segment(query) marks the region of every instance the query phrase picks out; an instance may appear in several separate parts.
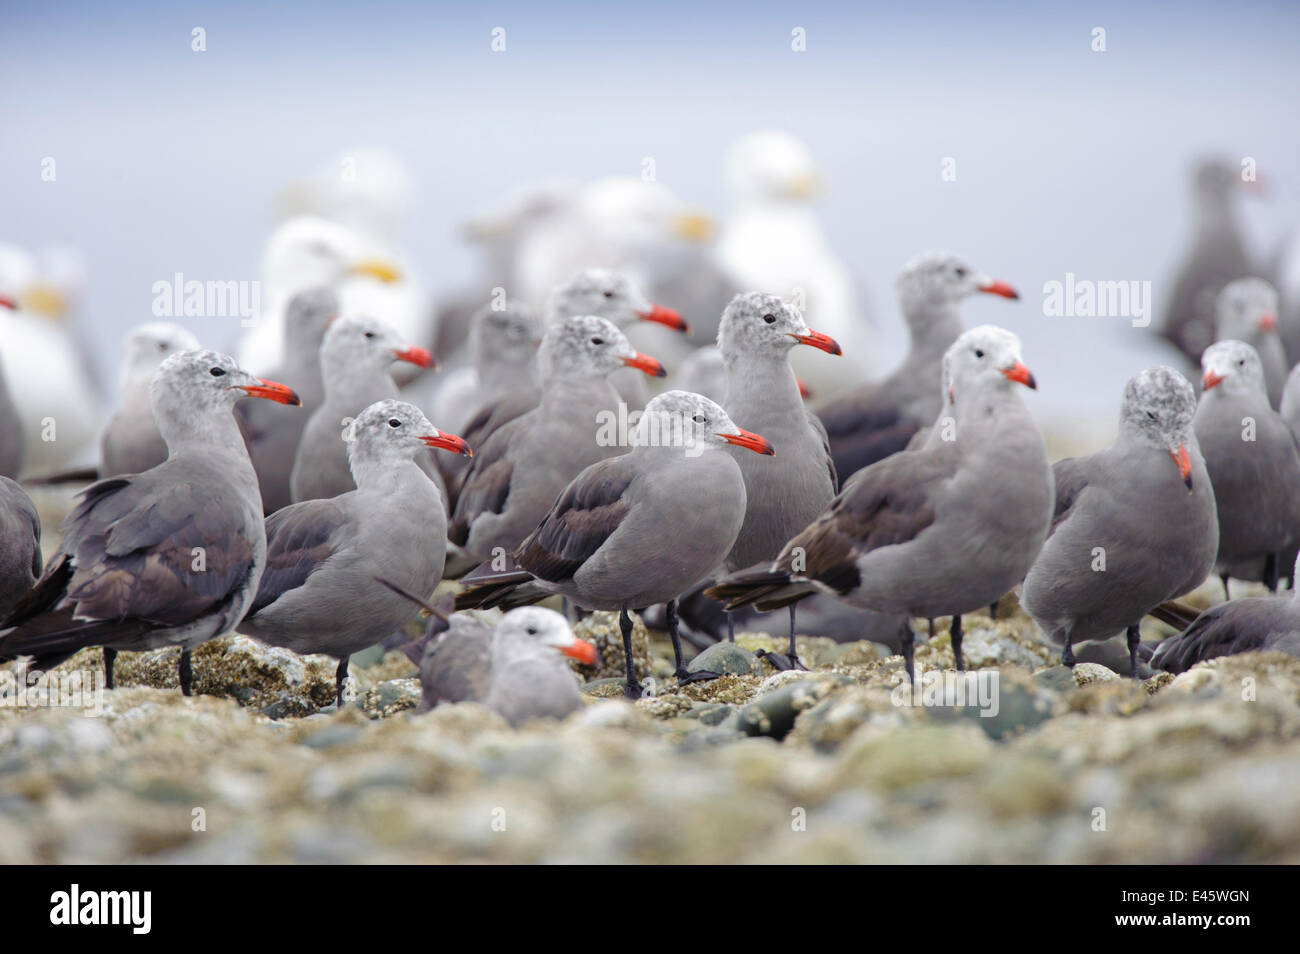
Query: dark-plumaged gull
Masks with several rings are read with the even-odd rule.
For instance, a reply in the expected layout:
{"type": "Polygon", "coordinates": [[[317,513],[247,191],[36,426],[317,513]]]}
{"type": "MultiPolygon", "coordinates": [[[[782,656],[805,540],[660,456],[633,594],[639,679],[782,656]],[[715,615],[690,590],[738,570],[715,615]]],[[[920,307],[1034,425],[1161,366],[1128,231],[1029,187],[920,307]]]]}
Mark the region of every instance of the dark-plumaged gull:
{"type": "Polygon", "coordinates": [[[862,468],[906,447],[914,435],[932,425],[941,408],[940,369],[944,353],[963,331],[959,308],[962,300],[978,291],[1018,300],[1018,293],[1007,283],[985,275],[951,252],[934,250],[918,256],[908,263],[896,281],[896,290],[910,337],[910,350],[900,366],[882,380],[860,385],[848,393],[814,408],[826,429],[836,469],[842,482],[862,468]]]}
{"type": "Polygon", "coordinates": [[[248,403],[238,405],[236,414],[258,476],[265,512],[269,514],[291,503],[291,475],[296,455],[307,421],[324,400],[324,387],[319,354],[326,330],[339,313],[338,295],[327,286],[302,291],[289,300],[285,313],[281,362],[268,376],[292,383],[302,402],[302,409],[293,411],[270,404],[248,403]]]}
{"type": "Polygon", "coordinates": [[[452,614],[446,632],[429,641],[419,662],[422,695],[421,712],[441,704],[468,701],[481,702],[499,713],[514,727],[534,718],[562,718],[583,707],[577,679],[565,659],[569,656],[590,665],[597,661],[595,646],[575,637],[564,615],[541,607],[527,606],[511,610],[493,625],[471,614],[452,614]]]}
{"type": "MultiPolygon", "coordinates": [[[[957,666],[962,667],[960,615],[991,605],[1024,578],[1045,540],[1053,510],[1053,479],[1043,439],[1018,389],[1037,385],[1021,358],[1020,340],[1005,329],[984,325],[963,333],[945,354],[943,378],[948,384],[951,415],[939,417],[921,449],[900,452],[866,468],[849,480],[826,512],[788,543],[769,567],[743,571],[726,578],[708,592],[732,608],[752,603],[760,609],[776,609],[816,592],[835,594],[853,605],[879,612],[926,618],[954,616],[950,629],[957,666]]],[[[913,678],[913,634],[909,618],[900,627],[900,641],[909,678],[913,678]]]]}
{"type": "Polygon", "coordinates": [[[1162,603],[1150,614],[1183,631],[1162,641],[1156,648],[1151,660],[1152,667],[1179,674],[1201,661],[1223,656],[1254,651],[1278,651],[1300,657],[1300,594],[1293,592],[1287,596],[1240,598],[1211,607],[1203,612],[1176,601],[1162,603]]]}
{"type": "Polygon", "coordinates": [[[121,405],[109,421],[100,442],[99,478],[141,473],[159,465],[167,458],[167,446],[155,422],[150,394],[150,384],[162,362],[175,353],[199,350],[200,346],[194,335],[184,328],[170,322],[153,322],[138,327],[128,336],[121,377],[121,405]]]}
{"type": "Polygon", "coordinates": [[[40,545],[41,528],[38,512],[30,498],[17,482],[0,474],[0,621],[7,617],[19,599],[30,590],[40,576],[42,565],[42,555],[40,545]]]}
{"type": "MultiPolygon", "coordinates": [[[[807,345],[837,356],[841,353],[839,345],[827,335],[810,330],[798,308],[774,295],[751,291],[735,297],[725,310],[719,325],[718,342],[727,370],[727,396],[722,406],[739,427],[763,434],[778,451],[774,457],[735,454],[745,483],[747,498],[745,521],[725,561],[725,570],[736,571],[773,560],[788,540],[820,515],[828,506],[839,488],[822,423],[804,404],[788,355],[796,345],[807,345]]],[[[800,667],[795,650],[795,606],[791,603],[788,657],[772,659],[778,667],[800,667]]]]}
{"type": "Polygon", "coordinates": [[[111,685],[115,651],[181,646],[180,683],[185,695],[192,689],[191,648],[232,630],[250,605],[266,562],[266,539],[257,480],[232,412],[236,400],[249,396],[296,404],[297,396],[287,386],[248,375],[230,357],[209,350],[177,353],[163,363],[150,385],[156,420],[170,452],[166,461],[147,472],[105,479],[87,488],[63,524],[61,547],[38,582],[0,626],[0,657],[36,656],[36,668],[46,670],[86,646],[104,646],[107,682],[111,685]]]}
{"type": "Polygon", "coordinates": [[[1193,424],[1213,487],[1219,523],[1218,556],[1213,570],[1223,579],[1226,597],[1229,577],[1262,582],[1276,591],[1280,558],[1300,541],[1300,470],[1300,455],[1295,438],[1285,420],[1270,406],[1259,356],[1247,343],[1225,340],[1208,347],[1202,357],[1204,388],[1193,424]]]}
{"type": "MultiPolygon", "coordinates": [[[[20,414],[10,392],[3,363],[0,361],[0,477],[18,478],[23,463],[25,434],[20,414]]],[[[0,297],[0,307],[13,307],[7,298],[0,297]]],[[[4,348],[6,342],[0,341],[0,351],[4,348]]]]}
{"type": "Polygon", "coordinates": [[[1194,232],[1190,247],[1173,281],[1160,333],[1194,362],[1213,341],[1217,295],[1227,282],[1252,274],[1252,269],[1237,219],[1237,200],[1245,185],[1240,167],[1228,160],[1205,160],[1197,166],[1194,176],[1194,232]]]}
{"type": "Polygon", "coordinates": [[[727,448],[734,445],[770,457],[773,448],[765,438],[736,426],[721,407],[703,396],[670,390],[652,399],[638,422],[631,452],[587,467],[567,486],[537,527],[511,555],[517,567],[500,572],[479,569],[456,601],[457,608],[518,605],[558,593],[585,609],[618,611],[626,656],[626,693],[636,699],[641,693],[631,647],[633,625],[628,611],[668,602],[668,620],[678,680],[715,678],[716,672],[686,672],[676,622],[675,599],[715,572],[728,553],[745,518],[745,487],[739,467],[727,448]]]}
{"type": "Polygon", "coordinates": [[[589,316],[564,319],[547,327],[539,352],[539,370],[543,394],[537,407],[497,429],[477,451],[457,498],[449,538],[467,553],[470,567],[501,553],[511,552],[536,527],[566,485],[586,466],[621,452],[616,426],[620,399],[607,377],[614,371],[628,366],[653,376],[664,376],[664,369],[656,359],[636,352],[621,331],[605,318],[589,316]]]}
{"type": "Polygon", "coordinates": [[[1290,368],[1278,327],[1278,295],[1268,282],[1258,278],[1241,278],[1228,283],[1219,294],[1216,305],[1215,341],[1240,340],[1252,346],[1259,356],[1269,399],[1274,408],[1279,408],[1290,368]]]}
{"type": "Polygon", "coordinates": [[[1192,387],[1181,374],[1165,366],[1143,370],[1126,384],[1118,437],[1112,446],[1087,457],[1065,459],[1055,464],[1056,500],[1051,534],[1023,584],[1021,604],[1048,638],[1063,647],[1062,662],[1074,666],[1073,643],[1126,634],[1133,675],[1138,678],[1139,621],[1157,604],[1185,593],[1202,583],[1213,567],[1219,536],[1214,490],[1192,425],[1197,405],[1192,387]]]}
{"type": "Polygon", "coordinates": [[[337,697],[341,706],[350,655],[375,643],[413,618],[416,610],[408,600],[375,582],[376,575],[414,594],[431,595],[441,578],[446,546],[445,511],[439,489],[415,461],[433,447],[469,455],[469,449],[460,437],[439,431],[413,404],[385,399],[364,409],[346,429],[346,448],[356,488],[332,498],[293,503],[266,519],[267,562],[257,593],[238,630],[261,641],[303,653],[324,653],[338,658],[337,697]]]}
{"type": "MultiPolygon", "coordinates": [[[[356,487],[349,467],[347,447],[341,437],[346,422],[377,401],[397,399],[399,390],[390,373],[390,366],[398,360],[427,368],[433,365],[432,356],[424,349],[408,345],[384,322],[369,317],[348,317],[335,320],[327,330],[319,352],[325,395],[321,404],[310,416],[304,428],[290,478],[291,496],[294,502],[334,497],[356,487]]],[[[427,456],[420,463],[425,472],[441,481],[427,456]]]]}

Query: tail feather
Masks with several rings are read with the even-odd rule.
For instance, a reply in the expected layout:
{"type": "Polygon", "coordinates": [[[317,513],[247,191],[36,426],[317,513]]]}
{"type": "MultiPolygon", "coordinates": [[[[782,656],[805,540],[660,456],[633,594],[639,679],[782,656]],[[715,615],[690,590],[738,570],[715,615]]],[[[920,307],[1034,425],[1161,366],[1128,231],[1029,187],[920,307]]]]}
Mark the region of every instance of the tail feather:
{"type": "Polygon", "coordinates": [[[94,467],[82,467],[25,479],[23,483],[33,486],[57,486],[67,484],[86,484],[98,481],[100,477],[98,469],[94,467]]]}
{"type": "Polygon", "coordinates": [[[706,590],[705,595],[724,603],[727,610],[732,611],[750,605],[764,611],[785,607],[815,593],[816,589],[812,583],[785,570],[764,567],[760,569],[744,570],[727,577],[706,590]]]}
{"type": "Polygon", "coordinates": [[[160,627],[147,622],[135,620],[123,621],[117,620],[81,621],[74,619],[74,607],[67,607],[25,620],[0,636],[0,661],[23,656],[35,656],[40,668],[48,668],[68,658],[81,649],[93,646],[111,644],[120,639],[138,636],[160,627]]]}
{"type": "Polygon", "coordinates": [[[1200,616],[1202,611],[1176,600],[1172,600],[1161,603],[1147,614],[1181,631],[1185,630],[1200,616]]]}

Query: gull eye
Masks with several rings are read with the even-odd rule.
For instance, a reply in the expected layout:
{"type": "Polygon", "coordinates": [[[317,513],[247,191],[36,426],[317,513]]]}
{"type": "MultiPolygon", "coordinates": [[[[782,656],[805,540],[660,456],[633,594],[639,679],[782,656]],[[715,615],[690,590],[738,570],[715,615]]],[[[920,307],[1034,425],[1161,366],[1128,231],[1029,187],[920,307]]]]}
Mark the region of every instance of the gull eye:
{"type": "Polygon", "coordinates": [[[605,290],[603,293],[603,298],[610,299],[614,297],[614,291],[610,290],[605,290]]]}
{"type": "Polygon", "coordinates": [[[967,273],[966,269],[962,267],[957,267],[955,270],[955,275],[959,278],[965,278],[967,273]]]}
{"type": "Polygon", "coordinates": [[[220,377],[225,375],[226,371],[219,367],[213,366],[215,367],[210,368],[210,375],[213,377],[220,377]]]}
{"type": "Polygon", "coordinates": [[[978,358],[982,358],[986,355],[983,350],[978,348],[974,350],[974,355],[978,358]]]}
{"type": "Polygon", "coordinates": [[[388,422],[389,426],[393,428],[397,428],[401,426],[401,421],[395,418],[391,418],[388,422]]]}
{"type": "Polygon", "coordinates": [[[1239,366],[1243,366],[1244,367],[1245,362],[1244,357],[1243,359],[1239,359],[1238,364],[1239,366]]]}
{"type": "Polygon", "coordinates": [[[363,336],[367,339],[374,339],[377,335],[372,331],[366,331],[363,336]]]}
{"type": "Polygon", "coordinates": [[[593,336],[590,340],[591,344],[599,346],[605,344],[604,339],[598,336],[593,336]]]}
{"type": "Polygon", "coordinates": [[[768,324],[773,324],[776,320],[775,316],[769,313],[763,316],[763,321],[768,324]]]}
{"type": "Polygon", "coordinates": [[[536,635],[538,631],[535,626],[530,626],[526,628],[527,634],[532,635],[536,635]]]}

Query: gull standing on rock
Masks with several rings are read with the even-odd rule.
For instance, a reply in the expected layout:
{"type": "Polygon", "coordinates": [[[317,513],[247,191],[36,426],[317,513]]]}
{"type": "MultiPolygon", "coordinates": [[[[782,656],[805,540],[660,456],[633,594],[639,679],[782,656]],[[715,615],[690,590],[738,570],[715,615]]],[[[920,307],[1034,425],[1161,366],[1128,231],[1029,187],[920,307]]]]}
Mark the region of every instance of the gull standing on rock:
{"type": "MultiPolygon", "coordinates": [[[[996,601],[1025,577],[1046,538],[1053,509],[1053,479],[1041,433],[1017,390],[1021,385],[1035,389],[1037,383],[1021,359],[1020,339],[999,327],[984,325],[966,332],[949,348],[944,360],[944,380],[948,382],[951,417],[938,419],[921,449],[898,452],[851,477],[825,513],[789,542],[769,567],[746,570],[726,578],[707,592],[734,608],[752,603],[762,610],[783,607],[816,592],[833,594],[860,608],[927,619],[952,615],[951,635],[956,665],[963,669],[960,616],[996,601]]],[[[899,632],[908,677],[913,679],[913,630],[906,619],[899,632]]]]}
{"type": "Polygon", "coordinates": [[[472,452],[460,437],[437,430],[413,404],[385,399],[364,409],[346,430],[346,449],[357,489],[333,497],[291,504],[267,518],[267,563],[255,597],[238,630],[268,644],[304,653],[325,653],[337,658],[336,693],[341,706],[350,655],[375,643],[413,618],[416,610],[405,598],[374,582],[377,575],[413,593],[430,595],[441,580],[446,546],[445,509],[438,488],[415,462],[433,447],[469,456],[472,452]]]}
{"type": "Polygon", "coordinates": [[[652,399],[638,422],[632,451],[586,468],[570,483],[538,526],[512,555],[519,570],[476,573],[456,601],[457,608],[518,605],[558,594],[589,610],[618,610],[626,660],[626,693],[634,699],[642,694],[633,663],[631,611],[666,602],[669,632],[674,648],[677,679],[683,682],[716,678],[718,673],[686,670],[680,643],[675,600],[717,570],[733,543],[746,515],[745,483],[735,459],[725,450],[732,445],[769,457],[774,451],[766,438],[737,426],[720,406],[700,395],[670,390],[652,399]]]}
{"type": "Polygon", "coordinates": [[[1300,541],[1300,456],[1296,440],[1285,420],[1270,406],[1259,356],[1251,346],[1239,341],[1221,341],[1207,348],[1201,359],[1205,386],[1192,424],[1203,454],[1217,505],[1219,533],[1218,554],[1214,569],[1223,581],[1227,599],[1229,577],[1262,582],[1271,590],[1276,591],[1280,559],[1300,541]]]}
{"type": "MultiPolygon", "coordinates": [[[[340,319],[332,323],[326,333],[319,352],[325,395],[323,402],[311,415],[304,428],[290,478],[291,495],[294,502],[333,497],[356,488],[349,468],[347,447],[341,436],[346,421],[377,401],[396,399],[399,391],[388,369],[397,360],[427,368],[433,365],[433,358],[427,350],[405,344],[387,324],[372,318],[355,317],[340,319]]],[[[427,456],[420,464],[430,476],[441,481],[427,456]]]]}
{"type": "Polygon", "coordinates": [[[836,469],[842,483],[862,468],[906,447],[915,434],[933,424],[941,408],[940,369],[944,353],[963,331],[959,308],[962,300],[978,291],[1014,300],[1020,297],[1010,284],[986,276],[949,251],[936,250],[922,254],[909,262],[895,283],[901,309],[910,334],[911,348],[901,365],[883,380],[864,384],[839,397],[814,408],[826,429],[836,469]]]}
{"type": "Polygon", "coordinates": [[[1220,536],[1214,490],[1193,426],[1196,401],[1192,387],[1181,374],[1167,367],[1154,367],[1140,373],[1126,384],[1117,440],[1111,447],[1086,457],[1065,459],[1055,464],[1056,500],[1051,534],[1023,584],[1021,604],[1049,639],[1063,646],[1062,663],[1074,666],[1074,643],[1108,638],[1126,631],[1132,675],[1138,679],[1139,621],[1157,604],[1190,591],[1204,581],[1213,567],[1220,536]]]}
{"type": "MultiPolygon", "coordinates": [[[[786,542],[825,511],[839,488],[823,425],[804,403],[788,356],[796,345],[807,345],[837,356],[842,350],[830,336],[809,329],[797,307],[774,295],[752,292],[736,296],[722,315],[717,342],[727,368],[727,396],[722,405],[737,426],[763,434],[777,451],[774,457],[736,454],[746,486],[747,502],[745,521],[724,564],[732,572],[774,559],[786,542]]],[[[795,605],[791,602],[788,656],[772,655],[773,663],[780,668],[802,668],[796,654],[795,605]]]]}
{"type": "Polygon", "coordinates": [[[118,650],[138,651],[167,646],[181,646],[180,681],[183,694],[192,692],[191,648],[232,630],[244,615],[257,590],[266,560],[266,539],[257,480],[232,412],[236,401],[248,395],[294,405],[299,399],[288,387],[247,374],[228,356],[210,351],[190,351],[167,358],[154,377],[151,391],[157,423],[170,452],[166,461],[145,473],[109,478],[87,488],[63,524],[61,548],[35,586],[0,625],[0,657],[36,656],[36,668],[47,670],[86,646],[103,645],[107,682],[111,688],[113,660],[118,650]]]}

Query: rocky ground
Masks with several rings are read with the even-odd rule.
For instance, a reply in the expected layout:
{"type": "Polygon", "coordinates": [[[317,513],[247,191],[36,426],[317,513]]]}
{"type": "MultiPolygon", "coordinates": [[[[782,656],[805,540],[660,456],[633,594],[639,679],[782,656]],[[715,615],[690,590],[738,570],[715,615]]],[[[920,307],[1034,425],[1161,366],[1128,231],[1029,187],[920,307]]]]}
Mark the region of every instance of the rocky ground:
{"type": "MultiPolygon", "coordinates": [[[[238,636],[212,642],[195,653],[196,696],[184,699],[176,688],[175,650],[118,657],[118,689],[104,694],[102,712],[39,706],[0,708],[0,863],[25,862],[1110,862],[1300,862],[1300,659],[1261,653],[1214,661],[1176,678],[1164,674],[1134,683],[1095,663],[1069,672],[1029,635],[1033,625],[1006,600],[1007,619],[967,618],[966,656],[995,694],[960,705],[907,704],[900,659],[876,644],[800,640],[808,673],[779,673],[744,649],[718,650],[709,665],[731,671],[717,682],[676,686],[667,642],[638,629],[636,652],[653,694],[634,704],[619,699],[621,655],[613,617],[600,613],[582,625],[582,634],[603,646],[602,670],[587,671],[586,709],[566,719],[511,729],[494,712],[464,703],[419,715],[416,670],[399,652],[355,658],[348,705],[333,708],[333,660],[271,650],[238,636]]],[[[918,665],[931,672],[953,664],[943,630],[917,653],[918,665]]],[[[88,649],[60,669],[96,670],[100,653],[88,649]]],[[[747,650],[782,648],[765,634],[746,634],[738,642],[747,650]]]]}

